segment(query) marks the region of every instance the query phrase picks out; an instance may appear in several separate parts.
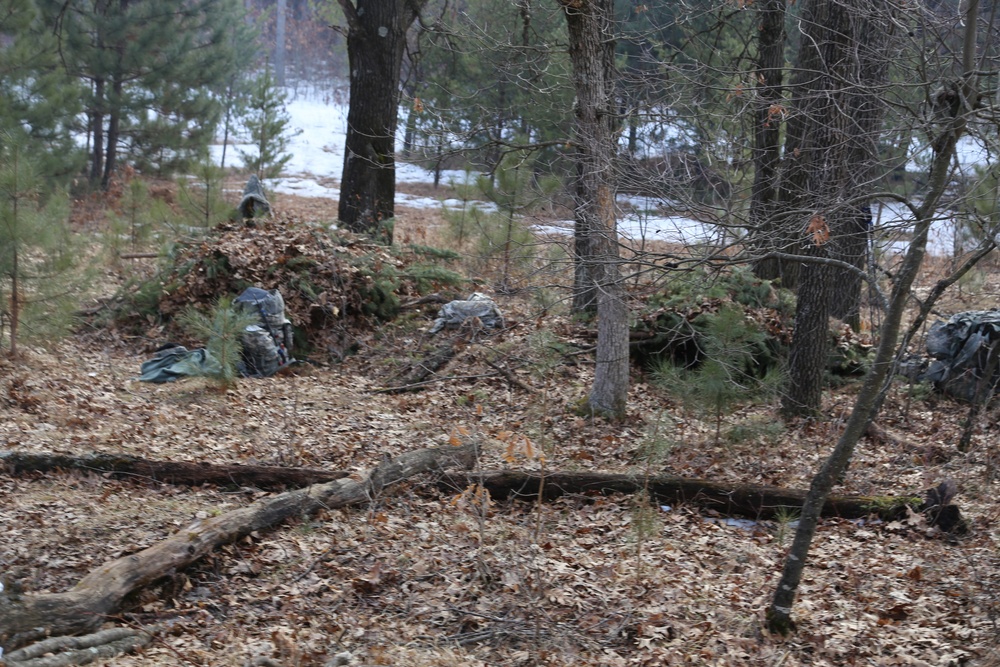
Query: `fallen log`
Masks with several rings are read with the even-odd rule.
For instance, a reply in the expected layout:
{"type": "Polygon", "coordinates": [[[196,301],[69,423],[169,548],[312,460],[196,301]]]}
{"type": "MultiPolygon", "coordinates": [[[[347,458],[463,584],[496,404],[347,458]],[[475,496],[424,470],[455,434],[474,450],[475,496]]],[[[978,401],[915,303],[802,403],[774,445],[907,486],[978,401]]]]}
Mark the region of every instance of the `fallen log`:
{"type": "Polygon", "coordinates": [[[98,659],[110,659],[126,653],[132,653],[149,644],[153,636],[151,630],[119,627],[80,637],[53,637],[7,654],[0,659],[0,664],[9,667],[64,667],[87,664],[98,659]]]}
{"type": "Polygon", "coordinates": [[[119,611],[128,595],[186,567],[218,547],[235,541],[255,531],[271,528],[291,518],[312,514],[320,510],[365,504],[387,487],[422,472],[439,471],[452,466],[471,467],[476,457],[475,444],[461,446],[418,450],[380,464],[363,480],[344,478],[264,498],[245,507],[214,517],[196,521],[158,544],[136,553],[105,563],[89,573],[67,592],[13,597],[0,592],[0,647],[11,649],[47,636],[92,632],[110,615],[119,611]]]}
{"type": "Polygon", "coordinates": [[[98,453],[76,456],[65,454],[17,452],[0,452],[0,469],[5,468],[11,475],[37,471],[44,472],[59,469],[72,469],[83,470],[118,478],[130,477],[178,485],[194,485],[211,484],[221,486],[246,486],[264,489],[298,488],[345,477],[349,474],[342,471],[326,471],[307,468],[190,462],[158,461],[120,454],[98,453]]]}
{"type": "MultiPolygon", "coordinates": [[[[545,501],[567,494],[604,495],[615,493],[633,494],[645,489],[656,502],[672,504],[688,503],[729,516],[739,516],[756,520],[774,518],[778,513],[785,514],[802,508],[807,491],[760,485],[736,485],[662,475],[647,477],[635,475],[588,472],[576,473],[566,472],[540,473],[508,470],[453,476],[441,486],[458,482],[465,485],[479,484],[488,490],[494,499],[537,500],[540,487],[545,501]]],[[[946,516],[948,525],[941,525],[942,530],[960,532],[965,528],[956,506],[948,504],[954,492],[942,502],[943,494],[930,490],[921,495],[905,496],[857,496],[831,495],[824,506],[822,516],[854,519],[875,516],[887,521],[896,520],[907,516],[907,510],[928,512],[928,518],[935,522],[946,516]]]]}

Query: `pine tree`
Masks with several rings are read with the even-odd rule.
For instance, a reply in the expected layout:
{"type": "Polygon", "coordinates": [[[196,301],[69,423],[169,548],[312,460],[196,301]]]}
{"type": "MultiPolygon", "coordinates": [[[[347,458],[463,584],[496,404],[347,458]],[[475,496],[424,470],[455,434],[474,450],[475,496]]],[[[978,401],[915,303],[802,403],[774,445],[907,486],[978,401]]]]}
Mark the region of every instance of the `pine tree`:
{"type": "Polygon", "coordinates": [[[183,178],[178,181],[178,197],[181,210],[185,218],[191,225],[210,229],[234,213],[232,203],[225,200],[223,193],[223,184],[226,171],[207,160],[194,164],[190,172],[193,179],[183,178]]]}
{"type": "Polygon", "coordinates": [[[290,118],[285,109],[286,96],[283,90],[277,86],[269,66],[265,66],[264,70],[258,75],[251,86],[252,93],[247,105],[247,113],[243,120],[243,124],[255,150],[249,151],[239,150],[240,155],[247,169],[257,174],[260,179],[277,177],[286,163],[291,159],[291,155],[286,153],[289,137],[288,133],[290,118]]]}
{"type": "Polygon", "coordinates": [[[727,305],[714,314],[703,316],[705,321],[704,336],[699,342],[703,357],[697,368],[689,370],[679,369],[667,360],[653,372],[657,382],[680,396],[690,405],[707,413],[715,421],[715,443],[719,442],[723,417],[737,403],[759,399],[769,399],[775,394],[783,379],[780,369],[773,367],[762,374],[757,366],[757,359],[765,356],[766,335],[755,323],[748,321],[741,307],[727,305]]]}
{"type": "Polygon", "coordinates": [[[64,201],[48,187],[31,157],[37,151],[23,137],[7,132],[0,135],[0,320],[7,331],[9,355],[18,356],[18,346],[24,329],[37,338],[55,335],[68,323],[68,309],[75,294],[71,286],[81,282],[71,280],[69,272],[75,262],[67,225],[64,201]]]}
{"type": "Polygon", "coordinates": [[[71,130],[83,96],[81,88],[58,65],[58,50],[50,26],[45,24],[35,0],[0,0],[0,130],[27,132],[34,141],[32,145],[33,156],[46,173],[68,175],[76,173],[82,163],[83,152],[72,141],[71,130]]]}
{"type": "Polygon", "coordinates": [[[210,364],[203,368],[192,367],[192,375],[204,374],[224,390],[236,385],[238,374],[237,365],[240,361],[242,348],[241,336],[246,327],[260,322],[257,315],[235,307],[230,297],[221,297],[208,314],[200,312],[192,307],[181,314],[180,324],[193,336],[206,339],[206,348],[216,363],[210,364]]]}
{"type": "Polygon", "coordinates": [[[46,20],[55,26],[67,72],[91,89],[85,100],[90,148],[90,181],[107,190],[123,153],[141,169],[168,172],[182,166],[191,157],[204,152],[213,135],[222,109],[215,93],[234,72],[246,66],[226,34],[231,23],[244,21],[238,0],[192,0],[181,3],[161,3],[154,0],[113,0],[91,4],[80,0],[38,0],[43,4],[46,20]]]}

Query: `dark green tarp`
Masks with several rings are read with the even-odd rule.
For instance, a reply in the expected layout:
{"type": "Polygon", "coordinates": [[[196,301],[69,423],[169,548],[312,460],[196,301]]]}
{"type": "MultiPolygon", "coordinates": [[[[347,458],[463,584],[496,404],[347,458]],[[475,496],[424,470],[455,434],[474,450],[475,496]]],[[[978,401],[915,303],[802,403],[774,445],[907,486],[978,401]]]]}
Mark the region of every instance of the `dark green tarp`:
{"type": "Polygon", "coordinates": [[[161,383],[173,381],[181,377],[198,376],[216,376],[221,374],[221,366],[218,361],[211,353],[204,349],[187,350],[184,346],[175,345],[158,350],[153,357],[141,365],[139,380],[144,382],[161,383]]]}

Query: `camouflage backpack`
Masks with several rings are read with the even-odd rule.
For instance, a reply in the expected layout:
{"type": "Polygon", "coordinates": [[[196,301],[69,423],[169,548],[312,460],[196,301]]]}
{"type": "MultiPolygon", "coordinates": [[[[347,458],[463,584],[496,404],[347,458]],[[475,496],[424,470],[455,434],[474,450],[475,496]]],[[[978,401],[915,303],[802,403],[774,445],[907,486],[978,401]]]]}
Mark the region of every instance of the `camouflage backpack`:
{"type": "Polygon", "coordinates": [[[295,361],[291,355],[293,336],[291,324],[284,314],[284,301],[278,289],[268,291],[255,287],[249,287],[234,300],[234,304],[238,307],[258,315],[260,323],[246,327],[241,337],[243,347],[241,363],[239,369],[242,375],[254,377],[268,377],[295,361]]]}

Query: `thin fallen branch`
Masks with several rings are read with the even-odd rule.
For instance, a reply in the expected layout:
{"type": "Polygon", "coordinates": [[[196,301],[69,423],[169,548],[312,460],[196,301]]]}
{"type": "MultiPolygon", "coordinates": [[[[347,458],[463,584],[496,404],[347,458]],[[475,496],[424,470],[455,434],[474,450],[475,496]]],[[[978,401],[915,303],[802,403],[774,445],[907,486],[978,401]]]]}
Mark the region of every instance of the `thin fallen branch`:
{"type": "Polygon", "coordinates": [[[324,509],[366,504],[389,486],[423,472],[438,471],[457,466],[470,468],[476,457],[476,445],[468,444],[462,446],[418,450],[380,464],[363,480],[344,478],[264,498],[244,507],[218,516],[196,521],[158,544],[136,553],[105,563],[89,573],[67,592],[9,597],[0,592],[0,647],[14,648],[47,636],[92,632],[106,617],[119,611],[130,594],[186,567],[220,546],[233,542],[253,532],[271,528],[291,518],[309,515],[324,509]]]}
{"type": "Polygon", "coordinates": [[[411,367],[409,372],[402,380],[399,386],[376,390],[374,393],[400,393],[414,390],[423,386],[430,376],[446,366],[465,345],[468,340],[469,331],[462,331],[445,342],[419,362],[411,367]]]}
{"type": "Polygon", "coordinates": [[[414,308],[428,304],[443,304],[448,302],[449,300],[439,293],[433,293],[414,300],[411,300],[400,305],[400,310],[405,310],[414,308]]]}
{"type": "MultiPolygon", "coordinates": [[[[738,485],[661,475],[647,478],[638,475],[586,472],[577,473],[563,472],[546,474],[508,470],[455,476],[439,484],[443,487],[458,482],[465,485],[480,484],[496,499],[510,498],[531,501],[537,499],[541,487],[544,499],[549,500],[568,494],[603,495],[614,493],[635,493],[645,489],[657,502],[674,504],[689,503],[730,516],[739,516],[755,519],[769,519],[780,513],[799,510],[808,491],[760,485],[738,485]]],[[[895,520],[906,516],[908,511],[926,511],[940,506],[939,498],[928,494],[905,496],[855,496],[831,495],[823,508],[823,516],[855,519],[876,515],[885,520],[895,520]]],[[[951,521],[962,521],[956,509],[946,513],[951,521]]],[[[955,531],[956,524],[941,528],[955,531]]]]}
{"type": "Polygon", "coordinates": [[[66,454],[14,452],[0,452],[0,468],[5,468],[11,475],[34,471],[45,472],[58,469],[78,469],[120,478],[138,478],[162,483],[192,485],[212,484],[222,486],[249,486],[263,489],[298,488],[349,476],[347,472],[318,470],[310,468],[188,462],[160,461],[120,454],[96,453],[75,456],[66,454]]]}
{"type": "Polygon", "coordinates": [[[534,393],[534,389],[528,386],[520,380],[507,368],[486,359],[485,363],[497,371],[507,380],[509,384],[517,387],[527,393],[534,393]]]}
{"type": "Polygon", "coordinates": [[[64,667],[87,664],[95,660],[113,658],[126,653],[131,653],[149,644],[154,632],[143,629],[125,628],[117,627],[78,637],[63,636],[49,638],[8,654],[0,660],[0,664],[10,667],[64,667]]]}
{"type": "Polygon", "coordinates": [[[463,375],[449,376],[441,376],[410,384],[373,389],[367,392],[373,394],[390,394],[405,393],[411,391],[416,391],[432,384],[440,382],[446,382],[458,380],[475,380],[502,377],[501,373],[491,373],[489,374],[463,375]]]}

